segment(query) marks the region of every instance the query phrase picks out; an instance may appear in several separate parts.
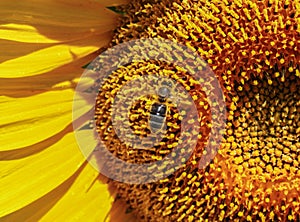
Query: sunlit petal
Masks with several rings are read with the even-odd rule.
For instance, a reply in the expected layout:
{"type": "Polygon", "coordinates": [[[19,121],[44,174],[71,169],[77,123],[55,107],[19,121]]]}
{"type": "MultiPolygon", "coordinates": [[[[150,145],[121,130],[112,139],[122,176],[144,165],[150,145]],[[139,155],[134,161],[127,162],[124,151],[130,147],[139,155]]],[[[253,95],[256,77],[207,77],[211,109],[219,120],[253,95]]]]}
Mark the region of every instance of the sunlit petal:
{"type": "Polygon", "coordinates": [[[67,221],[71,220],[88,221],[104,221],[105,218],[109,213],[113,199],[108,190],[108,185],[101,182],[98,178],[99,176],[91,166],[85,164],[71,177],[62,184],[36,201],[13,213],[3,218],[4,221],[18,221],[21,217],[22,220],[37,221],[67,221]]]}
{"type": "Polygon", "coordinates": [[[86,221],[104,221],[105,217],[109,214],[113,199],[110,194],[108,190],[108,185],[102,183],[99,179],[99,175],[97,171],[89,165],[87,165],[77,179],[70,189],[66,193],[48,213],[43,217],[41,221],[52,221],[56,220],[63,221],[71,220],[86,221]],[[72,207],[70,207],[70,203],[72,203],[72,207]]]}
{"type": "Polygon", "coordinates": [[[28,25],[18,24],[2,24],[4,25],[0,25],[0,39],[10,40],[23,42],[30,43],[55,43],[59,42],[58,40],[50,39],[43,35],[39,34],[37,29],[33,27],[28,25]]]}
{"type": "Polygon", "coordinates": [[[84,160],[78,148],[73,134],[67,134],[63,139],[39,153],[19,160],[3,161],[0,162],[0,178],[1,176],[0,184],[1,190],[0,201],[0,217],[8,214],[19,209],[36,200],[49,192],[69,178],[78,168],[84,160]]]}
{"type": "MultiPolygon", "coordinates": [[[[14,78],[30,76],[36,75],[48,72],[63,65],[64,64],[69,63],[85,56],[96,51],[98,49],[104,45],[109,41],[108,34],[105,39],[103,35],[89,37],[89,38],[78,41],[72,42],[72,44],[65,44],[55,45],[41,49],[19,57],[3,62],[0,66],[0,78],[14,78]]],[[[6,56],[4,51],[0,53],[0,58],[1,60],[1,55],[6,56]]],[[[18,51],[15,51],[16,55],[18,55],[18,51]]],[[[19,47],[23,47],[20,44],[19,47]]]]}
{"type": "Polygon", "coordinates": [[[1,104],[0,117],[0,121],[1,125],[0,130],[0,143],[1,151],[15,149],[25,147],[39,142],[57,133],[66,127],[72,120],[71,110],[72,108],[73,90],[64,90],[60,91],[49,92],[27,98],[18,99],[6,97],[0,97],[1,104]]]}
{"type": "Polygon", "coordinates": [[[58,68],[44,74],[26,77],[14,78],[0,78],[0,95],[3,95],[13,97],[19,97],[17,98],[25,97],[48,91],[68,89],[74,89],[81,75],[83,74],[84,70],[82,67],[87,64],[91,61],[95,59],[98,54],[94,53],[87,56],[77,60],[71,63],[66,64],[58,68]]]}

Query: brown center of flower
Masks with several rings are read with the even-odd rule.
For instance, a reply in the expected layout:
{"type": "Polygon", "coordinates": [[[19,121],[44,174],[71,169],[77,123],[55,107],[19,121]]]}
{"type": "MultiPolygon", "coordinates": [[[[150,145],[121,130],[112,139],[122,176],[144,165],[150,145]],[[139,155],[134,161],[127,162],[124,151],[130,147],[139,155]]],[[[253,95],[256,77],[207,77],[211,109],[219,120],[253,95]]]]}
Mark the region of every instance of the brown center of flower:
{"type": "MultiPolygon", "coordinates": [[[[233,221],[245,220],[249,221],[282,220],[299,221],[300,198],[299,194],[300,174],[299,176],[300,148],[299,140],[300,128],[299,112],[300,108],[300,96],[299,92],[300,82],[299,59],[300,5],[298,1],[259,0],[225,0],[201,1],[136,0],[129,5],[120,27],[116,30],[112,45],[118,44],[132,39],[160,37],[169,39],[185,45],[199,54],[211,66],[219,80],[226,96],[228,114],[226,133],[219,153],[209,166],[203,170],[198,168],[197,162],[203,153],[203,148],[209,135],[210,123],[210,107],[200,94],[205,94],[200,87],[188,90],[195,99],[201,117],[196,152],[182,168],[167,178],[150,184],[131,185],[114,182],[120,193],[132,208],[135,208],[141,220],[148,221],[211,221],[222,220],[233,221]]],[[[109,106],[97,109],[98,131],[106,140],[108,149],[118,157],[130,161],[152,160],[162,158],[162,153],[158,150],[171,150],[162,148],[175,142],[167,139],[160,149],[149,152],[128,152],[128,147],[121,143],[109,129],[109,106]]],[[[119,90],[122,85],[119,79],[130,79],[134,74],[146,72],[153,67],[153,61],[138,64],[134,64],[127,69],[122,69],[112,77],[112,84],[98,96],[98,102],[107,104],[106,100],[114,96],[112,92],[119,90]]],[[[149,98],[133,104],[130,115],[132,127],[138,135],[147,135],[146,118],[143,112],[149,98]]],[[[189,75],[173,68],[173,73],[168,75],[188,87],[190,83],[183,77],[189,75]]],[[[169,116],[171,122],[179,124],[175,109],[169,116]]],[[[168,69],[166,64],[155,64],[156,70],[168,69]]],[[[171,130],[169,135],[177,135],[171,130]]]]}
{"type": "MultiPolygon", "coordinates": [[[[180,96],[174,93],[173,98],[168,98],[163,102],[159,100],[157,93],[160,87],[156,87],[154,94],[147,94],[147,85],[159,85],[163,78],[168,78],[172,79],[183,87],[186,87],[191,95],[198,95],[193,98],[195,103],[199,110],[199,119],[201,134],[199,136],[197,131],[193,137],[193,132],[187,132],[189,139],[194,137],[199,138],[199,144],[206,142],[208,136],[210,131],[210,114],[208,102],[204,92],[201,89],[199,83],[190,87],[190,82],[194,79],[184,71],[170,64],[152,61],[152,62],[145,61],[140,63],[131,63],[128,67],[119,69],[115,72],[105,81],[97,98],[96,107],[97,130],[107,149],[117,157],[131,163],[146,163],[160,160],[172,151],[178,144],[181,137],[181,120],[189,113],[185,113],[181,110],[178,110],[178,104],[173,103],[174,97],[180,96]],[[126,84],[131,82],[142,76],[148,76],[150,72],[150,76],[155,76],[159,79],[157,82],[150,79],[146,84],[137,85],[129,90],[143,91],[143,95],[136,99],[130,97],[129,93],[125,93],[120,97],[118,93],[126,84]],[[165,116],[161,121],[155,120],[151,120],[151,110],[155,104],[164,105],[166,109],[165,116]],[[156,134],[151,132],[151,121],[157,121],[157,124],[161,124],[161,133],[164,134],[162,138],[158,139],[156,134]],[[117,108],[114,105],[116,100],[120,100],[121,107],[119,112],[115,116],[113,110],[117,108]],[[133,139],[126,143],[122,139],[128,137],[128,133],[132,134],[133,139]],[[130,130],[122,130],[116,131],[117,126],[130,127],[130,130]],[[146,137],[148,142],[142,142],[146,137]],[[113,119],[117,122],[114,126],[113,119]],[[148,67],[147,71],[144,67],[148,67]],[[122,124],[127,123],[127,126],[122,124]]],[[[182,101],[183,106],[187,101],[182,101]]]]}
{"type": "Polygon", "coordinates": [[[296,78],[294,73],[286,72],[283,78],[275,77],[277,73],[271,70],[272,75],[268,77],[250,79],[242,85],[236,86],[236,95],[233,99],[232,114],[228,123],[227,140],[231,142],[231,149],[228,153],[232,158],[232,163],[238,166],[237,170],[240,172],[244,171],[255,177],[260,177],[264,174],[264,180],[279,180],[283,177],[294,175],[298,173],[299,167],[299,158],[300,144],[299,140],[300,126],[299,114],[300,108],[300,95],[298,90],[300,86],[300,80],[296,78]]]}

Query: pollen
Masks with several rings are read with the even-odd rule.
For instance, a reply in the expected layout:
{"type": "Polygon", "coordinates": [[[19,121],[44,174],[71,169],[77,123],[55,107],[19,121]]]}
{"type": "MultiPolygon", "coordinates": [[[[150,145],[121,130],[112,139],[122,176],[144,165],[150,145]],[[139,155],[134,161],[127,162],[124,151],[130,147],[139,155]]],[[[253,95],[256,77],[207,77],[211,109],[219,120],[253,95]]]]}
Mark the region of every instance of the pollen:
{"type": "MultiPolygon", "coordinates": [[[[187,46],[199,54],[211,67],[219,81],[225,96],[228,116],[224,136],[216,156],[206,168],[202,169],[198,167],[199,160],[211,151],[203,150],[210,135],[211,123],[211,110],[215,107],[206,99],[207,88],[202,88],[187,70],[159,61],[148,61],[134,62],[117,70],[105,83],[97,98],[96,116],[98,133],[102,137],[109,151],[122,160],[133,163],[148,163],[165,157],[180,143],[181,123],[190,112],[182,112],[170,100],[166,117],[166,137],[155,146],[145,150],[136,150],[120,141],[113,130],[108,130],[112,124],[110,119],[111,103],[107,98],[113,98],[126,82],[143,75],[150,74],[168,77],[176,80],[188,91],[196,105],[199,115],[198,119],[200,126],[199,132],[188,131],[181,133],[198,139],[193,155],[188,159],[182,159],[182,167],[172,174],[161,180],[147,184],[128,184],[112,181],[113,185],[117,187],[120,195],[136,213],[140,221],[160,222],[185,221],[280,221],[300,221],[300,215],[300,170],[300,78],[300,40],[300,1],[256,0],[238,0],[230,1],[224,0],[200,1],[176,0],[135,0],[125,7],[126,12],[114,34],[111,46],[135,39],[156,37],[169,39],[187,46]]],[[[148,124],[150,105],[158,99],[154,96],[148,95],[131,104],[124,103],[129,107],[129,125],[134,133],[141,138],[151,136],[148,124]]],[[[186,152],[186,149],[181,149],[176,155],[186,152]]],[[[118,168],[112,171],[118,174],[118,168]]],[[[195,124],[195,120],[188,123],[195,124]]]]}

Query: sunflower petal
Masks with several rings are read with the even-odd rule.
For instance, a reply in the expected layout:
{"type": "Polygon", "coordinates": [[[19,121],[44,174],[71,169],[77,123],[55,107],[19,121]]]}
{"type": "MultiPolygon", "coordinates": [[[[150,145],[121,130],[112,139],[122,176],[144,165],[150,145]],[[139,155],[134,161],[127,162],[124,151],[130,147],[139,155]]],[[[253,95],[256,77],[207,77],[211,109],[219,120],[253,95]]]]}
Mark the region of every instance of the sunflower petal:
{"type": "Polygon", "coordinates": [[[60,41],[52,39],[51,39],[47,37],[40,34],[39,33],[37,29],[33,27],[28,25],[18,24],[2,24],[4,25],[0,25],[0,39],[16,41],[18,41],[26,43],[56,43],[60,41]]]}
{"type": "Polygon", "coordinates": [[[39,153],[19,160],[3,161],[0,162],[0,178],[1,176],[0,184],[1,190],[0,201],[0,217],[11,213],[31,203],[49,192],[61,184],[76,172],[76,171],[84,161],[84,159],[76,144],[74,134],[71,133],[66,135],[58,142],[39,153]]]}
{"type": "Polygon", "coordinates": [[[113,199],[108,190],[108,186],[100,181],[98,178],[98,173],[89,165],[84,165],[69,179],[57,188],[31,204],[5,217],[3,221],[19,221],[20,219],[28,221],[71,221],[75,220],[80,221],[104,221],[105,217],[109,212],[113,199]],[[69,207],[71,203],[73,207],[69,207]]]}
{"type": "MultiPolygon", "coordinates": [[[[109,41],[109,37],[102,39],[103,35],[99,36],[92,36],[89,38],[78,41],[72,42],[72,45],[66,45],[64,44],[51,46],[31,53],[24,56],[19,57],[3,62],[0,66],[0,78],[16,78],[36,75],[48,72],[65,64],[73,61],[83,57],[93,52],[94,52],[109,41]]],[[[1,60],[1,54],[6,54],[3,51],[0,55],[1,60]]],[[[18,54],[17,50],[15,54],[18,54]]]]}
{"type": "MultiPolygon", "coordinates": [[[[0,1],[0,12],[1,16],[0,20],[0,24],[16,24],[20,28],[22,24],[34,27],[37,32],[31,32],[24,36],[19,34],[15,35],[6,35],[4,39],[19,41],[32,42],[36,42],[34,38],[38,33],[48,39],[51,39],[61,41],[68,41],[89,36],[96,33],[100,34],[113,29],[115,25],[117,15],[105,8],[105,6],[97,2],[88,0],[81,0],[71,1],[63,0],[55,1],[45,0],[42,5],[39,1],[33,0],[23,1],[14,0],[10,1],[0,1]],[[33,34],[30,41],[30,33],[33,34]]],[[[23,25],[23,31],[25,31],[23,25]]]]}
{"type": "Polygon", "coordinates": [[[39,75],[32,76],[19,78],[0,78],[0,95],[3,95],[13,97],[18,97],[18,98],[31,96],[40,93],[48,91],[68,89],[74,89],[78,82],[81,75],[83,74],[84,70],[82,66],[93,60],[97,57],[98,53],[93,53],[81,59],[75,61],[71,63],[66,64],[52,71],[39,75]]]}
{"type": "Polygon", "coordinates": [[[1,151],[16,149],[32,145],[52,136],[64,129],[69,124],[72,122],[72,117],[70,113],[72,109],[73,90],[69,89],[70,90],[64,90],[44,93],[27,98],[18,98],[0,97],[1,108],[0,113],[0,146],[1,151]]]}
{"type": "Polygon", "coordinates": [[[43,217],[41,221],[52,221],[56,220],[61,221],[71,221],[75,220],[82,221],[104,221],[107,214],[108,216],[113,200],[113,199],[109,192],[107,184],[103,184],[99,179],[99,175],[97,171],[88,164],[72,186],[68,191],[47,214],[43,217]],[[70,207],[70,203],[72,203],[72,207],[70,207]]]}
{"type": "Polygon", "coordinates": [[[58,200],[61,199],[71,186],[82,171],[86,164],[82,164],[82,166],[69,178],[61,184],[51,191],[45,195],[33,202],[20,209],[2,217],[0,219],[2,222],[11,221],[39,221],[39,220],[49,209],[53,207],[58,200]]]}
{"type": "Polygon", "coordinates": [[[111,209],[111,212],[109,216],[109,220],[106,221],[117,222],[127,222],[138,221],[138,220],[135,215],[136,212],[128,212],[128,206],[125,201],[124,201],[121,199],[115,201],[111,209]]]}
{"type": "Polygon", "coordinates": [[[112,6],[123,5],[127,4],[131,1],[127,0],[97,0],[97,2],[99,2],[104,5],[108,6],[112,6]]]}

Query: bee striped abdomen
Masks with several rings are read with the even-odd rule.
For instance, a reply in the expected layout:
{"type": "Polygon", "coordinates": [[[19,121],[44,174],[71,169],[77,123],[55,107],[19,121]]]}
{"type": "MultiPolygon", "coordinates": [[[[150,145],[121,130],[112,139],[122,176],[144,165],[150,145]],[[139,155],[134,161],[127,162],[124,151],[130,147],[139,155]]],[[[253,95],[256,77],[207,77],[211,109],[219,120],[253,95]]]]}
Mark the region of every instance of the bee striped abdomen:
{"type": "Polygon", "coordinates": [[[161,103],[154,103],[151,108],[149,122],[150,128],[153,133],[157,133],[158,131],[163,130],[163,129],[165,122],[167,110],[167,106],[165,104],[161,103]]]}

